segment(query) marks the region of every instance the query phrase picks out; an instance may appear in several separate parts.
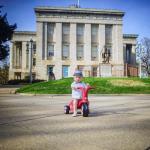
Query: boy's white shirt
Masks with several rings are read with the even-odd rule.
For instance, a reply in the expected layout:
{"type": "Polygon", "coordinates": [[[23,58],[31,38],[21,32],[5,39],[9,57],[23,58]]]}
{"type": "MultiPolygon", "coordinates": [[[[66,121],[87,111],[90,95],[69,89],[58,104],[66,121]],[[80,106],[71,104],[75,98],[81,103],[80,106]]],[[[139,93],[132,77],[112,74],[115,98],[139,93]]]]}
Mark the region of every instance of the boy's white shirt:
{"type": "Polygon", "coordinates": [[[84,87],[83,88],[87,87],[85,86],[87,85],[83,82],[75,82],[75,81],[71,84],[72,92],[72,98],[74,99],[78,99],[82,98],[82,93],[80,89],[76,89],[76,90],[72,88],[84,87]]]}

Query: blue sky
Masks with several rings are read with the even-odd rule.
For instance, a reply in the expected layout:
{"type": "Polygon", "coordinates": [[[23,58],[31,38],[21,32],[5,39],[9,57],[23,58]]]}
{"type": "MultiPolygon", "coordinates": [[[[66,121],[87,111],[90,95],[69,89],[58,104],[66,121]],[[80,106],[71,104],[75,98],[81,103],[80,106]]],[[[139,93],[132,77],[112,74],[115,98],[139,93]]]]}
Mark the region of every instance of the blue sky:
{"type": "MultiPolygon", "coordinates": [[[[148,37],[150,38],[150,0],[80,0],[80,6],[83,8],[88,8],[109,9],[116,9],[124,11],[125,13],[123,24],[123,33],[132,34],[138,34],[139,38],[148,37]]],[[[22,30],[27,31],[36,31],[36,21],[35,17],[34,8],[38,6],[66,6],[66,7],[72,4],[77,4],[77,0],[0,0],[0,5],[3,5],[2,12],[3,13],[7,12],[7,16],[8,20],[11,24],[16,23],[17,23],[17,29],[18,31],[22,30]]]]}

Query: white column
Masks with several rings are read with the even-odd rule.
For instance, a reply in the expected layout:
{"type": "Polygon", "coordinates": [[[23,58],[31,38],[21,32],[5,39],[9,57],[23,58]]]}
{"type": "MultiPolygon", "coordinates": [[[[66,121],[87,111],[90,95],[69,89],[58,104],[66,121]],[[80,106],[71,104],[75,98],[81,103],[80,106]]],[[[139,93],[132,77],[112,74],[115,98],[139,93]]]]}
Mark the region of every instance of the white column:
{"type": "Polygon", "coordinates": [[[122,25],[113,25],[112,38],[113,45],[112,52],[112,59],[113,63],[118,64],[123,64],[123,38],[122,29],[122,25]]]}
{"type": "Polygon", "coordinates": [[[70,67],[69,76],[73,76],[73,74],[77,66],[76,61],[76,23],[71,23],[70,26],[70,57],[71,63],[70,67]]]}
{"type": "Polygon", "coordinates": [[[84,60],[85,64],[84,69],[84,73],[83,71],[84,76],[90,76],[91,72],[91,24],[85,24],[84,37],[84,60]]]}
{"type": "Polygon", "coordinates": [[[12,68],[13,64],[13,43],[10,43],[10,69],[9,67],[10,71],[13,67],[12,68]]]}
{"type": "Polygon", "coordinates": [[[84,61],[88,63],[91,62],[91,24],[85,24],[84,37],[84,61]]]}
{"type": "Polygon", "coordinates": [[[37,63],[41,61],[42,61],[43,57],[43,53],[44,49],[43,50],[44,46],[44,42],[43,39],[44,39],[43,35],[44,35],[43,27],[43,23],[41,22],[37,22],[37,30],[36,34],[37,32],[36,41],[36,47],[37,45],[36,53],[37,63]]]}
{"type": "Polygon", "coordinates": [[[123,36],[122,29],[122,25],[118,25],[117,27],[119,28],[117,28],[118,34],[118,39],[117,37],[118,43],[118,60],[119,64],[123,64],[124,63],[123,58],[123,36]]]}
{"type": "Polygon", "coordinates": [[[27,55],[26,51],[27,47],[26,46],[27,42],[22,42],[22,61],[21,59],[22,63],[22,69],[25,70],[26,68],[26,62],[27,64],[26,59],[26,53],[27,55]]]}
{"type": "Polygon", "coordinates": [[[99,65],[97,71],[97,76],[100,76],[101,75],[100,70],[100,62],[101,64],[103,60],[102,59],[102,54],[104,50],[105,42],[105,24],[99,24],[98,37],[99,42],[98,55],[99,65]]]}
{"type": "Polygon", "coordinates": [[[19,50],[19,65],[22,69],[22,45],[21,48],[19,50]]]}
{"type": "Polygon", "coordinates": [[[116,26],[118,25],[113,25],[112,32],[112,62],[113,64],[117,64],[118,58],[118,46],[117,37],[118,39],[117,32],[117,27],[116,26]]]}
{"type": "Polygon", "coordinates": [[[44,40],[45,48],[45,60],[47,60],[47,21],[45,24],[45,29],[44,27],[45,31],[44,30],[45,33],[45,42],[44,40]]]}
{"type": "Polygon", "coordinates": [[[9,80],[14,79],[14,74],[13,70],[14,62],[14,56],[13,58],[14,54],[13,55],[14,51],[14,43],[10,43],[10,62],[9,75],[9,80]]]}
{"type": "Polygon", "coordinates": [[[123,38],[122,29],[122,25],[113,25],[112,40],[113,38],[112,42],[113,41],[112,58],[112,63],[114,64],[112,70],[113,70],[113,74],[114,76],[118,76],[119,77],[124,76],[124,66],[123,51],[123,38]]]}
{"type": "Polygon", "coordinates": [[[55,40],[56,44],[55,45],[54,51],[55,59],[54,57],[55,63],[54,72],[56,79],[61,79],[62,77],[62,23],[56,23],[56,30],[55,34],[58,35],[54,37],[56,37],[55,40]]]}
{"type": "Polygon", "coordinates": [[[17,45],[15,49],[16,59],[16,65],[18,68],[18,50],[17,45]]]}
{"type": "Polygon", "coordinates": [[[43,65],[43,59],[45,59],[45,54],[44,41],[45,43],[44,36],[44,26],[43,22],[37,22],[37,30],[36,34],[37,32],[36,41],[37,48],[36,51],[36,78],[39,79],[45,79],[46,81],[47,77],[47,66],[45,65],[43,65]]]}
{"type": "Polygon", "coordinates": [[[16,43],[14,43],[13,50],[13,54],[14,64],[14,68],[16,68],[17,62],[16,64],[17,59],[16,61],[17,57],[16,59],[16,43]]]}
{"type": "Polygon", "coordinates": [[[101,64],[102,60],[102,53],[104,49],[105,43],[105,25],[103,24],[99,24],[99,31],[98,35],[99,43],[99,61],[101,64]]]}
{"type": "Polygon", "coordinates": [[[126,62],[126,44],[123,44],[123,58],[125,64],[126,62]]]}

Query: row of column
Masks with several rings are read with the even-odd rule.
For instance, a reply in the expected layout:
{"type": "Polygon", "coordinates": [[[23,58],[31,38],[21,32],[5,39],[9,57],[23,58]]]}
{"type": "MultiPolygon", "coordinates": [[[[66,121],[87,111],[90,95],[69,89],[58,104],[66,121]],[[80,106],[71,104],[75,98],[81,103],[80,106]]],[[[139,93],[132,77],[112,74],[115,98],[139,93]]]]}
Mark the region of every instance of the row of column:
{"type": "MultiPolygon", "coordinates": [[[[56,23],[56,25],[54,33],[54,40],[56,43],[55,42],[54,56],[55,64],[54,71],[59,77],[57,78],[61,78],[62,72],[62,35],[62,23],[56,23]]],[[[71,23],[70,26],[70,60],[71,60],[69,65],[70,67],[70,74],[73,74],[74,71],[77,66],[76,53],[77,44],[76,39],[77,34],[76,33],[77,24],[75,23],[71,23]]],[[[81,65],[91,65],[91,24],[85,24],[84,35],[84,61],[82,61],[83,64],[81,65]]],[[[105,44],[105,25],[101,24],[99,25],[98,42],[99,40],[98,54],[98,58],[100,61],[100,54],[105,44]]],[[[44,23],[44,26],[46,26],[42,29],[46,29],[42,32],[44,32],[44,38],[45,40],[43,44],[45,45],[44,48],[44,53],[45,55],[44,59],[47,60],[47,23],[44,23]]]]}
{"type": "MultiPolygon", "coordinates": [[[[57,59],[58,57],[60,61],[62,56],[61,54],[62,46],[62,23],[56,23],[56,25],[54,33],[54,41],[56,42],[55,45],[55,56],[53,56],[57,59]],[[58,51],[60,52],[57,52],[58,51]]],[[[84,58],[86,58],[85,61],[88,60],[88,61],[91,60],[91,24],[85,24],[84,35],[84,58]]],[[[76,60],[76,34],[76,28],[77,24],[75,23],[71,23],[70,26],[70,59],[72,60],[76,60]]],[[[105,42],[105,25],[101,24],[99,26],[99,31],[98,36],[99,46],[98,48],[99,52],[104,48],[105,42]]],[[[44,25],[43,30],[44,28],[43,41],[44,46],[43,52],[44,60],[47,60],[47,23],[42,24],[44,25]]]]}
{"type": "Polygon", "coordinates": [[[22,54],[23,56],[22,51],[23,53],[22,48],[17,48],[16,44],[14,43],[10,45],[10,69],[14,68],[17,69],[21,69],[22,67],[22,60],[23,60],[22,56],[22,54]]]}
{"type": "MultiPolygon", "coordinates": [[[[50,63],[47,59],[47,23],[38,22],[37,25],[37,48],[38,52],[37,57],[37,70],[40,76],[47,76],[47,65],[55,65],[54,70],[56,73],[56,79],[58,79],[62,77],[62,65],[69,65],[71,74],[73,74],[74,70],[77,65],[79,65],[77,60],[76,59],[76,30],[77,24],[75,23],[70,23],[70,60],[69,64],[65,63],[66,62],[62,60],[62,23],[56,23],[55,26],[54,38],[55,44],[54,53],[54,57],[53,61],[50,62],[53,64],[48,64],[50,63]],[[42,73],[38,71],[40,68],[43,70],[42,73]],[[44,59],[47,63],[42,63],[44,59]]],[[[118,64],[123,64],[123,42],[122,25],[113,25],[112,32],[112,58],[112,62],[118,64]]],[[[84,35],[84,61],[80,61],[80,65],[91,65],[93,61],[91,61],[91,24],[85,24],[84,35]]],[[[99,49],[98,56],[99,60],[97,66],[102,61],[101,58],[101,54],[103,49],[105,45],[105,24],[99,24],[98,38],[99,44],[98,51],[99,49]]]]}
{"type": "Polygon", "coordinates": [[[19,49],[18,50],[15,43],[11,43],[10,48],[10,69],[27,69],[27,63],[30,63],[28,62],[27,62],[27,58],[26,47],[26,43],[28,42],[23,41],[21,45],[21,48],[19,49]],[[18,66],[20,68],[15,68],[18,66]]]}

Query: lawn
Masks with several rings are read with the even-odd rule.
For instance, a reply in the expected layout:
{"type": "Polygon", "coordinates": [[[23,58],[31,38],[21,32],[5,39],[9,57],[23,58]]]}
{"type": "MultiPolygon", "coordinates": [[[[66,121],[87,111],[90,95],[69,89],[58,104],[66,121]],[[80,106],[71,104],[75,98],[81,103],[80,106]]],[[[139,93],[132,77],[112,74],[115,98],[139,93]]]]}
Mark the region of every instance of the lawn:
{"type": "MultiPolygon", "coordinates": [[[[95,89],[90,91],[91,94],[126,94],[124,93],[133,94],[150,94],[150,78],[138,79],[140,78],[100,78],[88,77],[83,79],[84,82],[89,84],[95,87],[95,89]]],[[[29,85],[23,87],[17,90],[17,93],[23,93],[42,94],[69,94],[71,93],[71,89],[70,86],[73,81],[73,78],[64,78],[64,79],[48,81],[49,82],[44,82],[36,83],[29,85]]]]}

